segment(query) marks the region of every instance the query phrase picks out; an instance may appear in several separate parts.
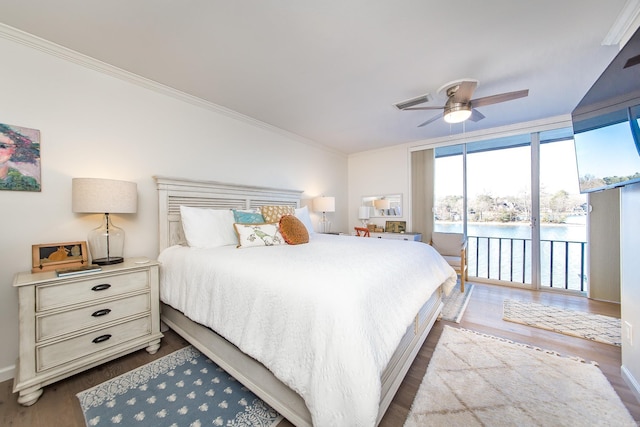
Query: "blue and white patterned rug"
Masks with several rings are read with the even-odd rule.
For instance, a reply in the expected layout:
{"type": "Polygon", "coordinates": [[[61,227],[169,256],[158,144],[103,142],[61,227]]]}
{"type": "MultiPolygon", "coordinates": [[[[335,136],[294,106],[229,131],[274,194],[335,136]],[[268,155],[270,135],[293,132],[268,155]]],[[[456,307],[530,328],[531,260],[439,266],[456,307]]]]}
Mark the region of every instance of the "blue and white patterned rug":
{"type": "Polygon", "coordinates": [[[282,420],[282,416],[247,389],[235,379],[190,345],[169,355],[77,394],[84,414],[87,426],[187,426],[252,426],[269,427],[274,426],[282,420]]]}

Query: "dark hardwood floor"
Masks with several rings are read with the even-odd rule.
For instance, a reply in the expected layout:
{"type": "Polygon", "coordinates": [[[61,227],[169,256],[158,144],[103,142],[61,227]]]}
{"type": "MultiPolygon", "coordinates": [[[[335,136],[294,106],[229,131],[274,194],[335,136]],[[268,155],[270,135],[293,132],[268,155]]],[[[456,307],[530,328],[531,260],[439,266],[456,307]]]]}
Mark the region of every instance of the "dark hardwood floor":
{"type": "MultiPolygon", "coordinates": [[[[584,298],[549,292],[536,292],[489,285],[475,285],[467,310],[460,325],[442,320],[436,323],[407,375],[380,425],[386,427],[402,426],[427,368],[428,364],[445,324],[470,329],[553,350],[565,355],[579,356],[587,360],[596,361],[636,421],[640,421],[640,404],[625,383],[620,374],[621,356],[619,348],[508,322],[502,321],[502,306],[504,298],[510,298],[537,302],[566,308],[619,317],[620,305],[595,301],[584,298]]],[[[75,395],[79,392],[184,347],[188,343],[171,331],[167,331],[157,354],[152,356],[143,350],[134,353],[46,387],[44,393],[38,402],[30,407],[23,407],[16,403],[16,397],[12,392],[12,380],[0,383],[0,426],[39,427],[52,426],[81,427],[85,425],[82,413],[75,395]]],[[[292,426],[286,420],[279,427],[292,426]]]]}

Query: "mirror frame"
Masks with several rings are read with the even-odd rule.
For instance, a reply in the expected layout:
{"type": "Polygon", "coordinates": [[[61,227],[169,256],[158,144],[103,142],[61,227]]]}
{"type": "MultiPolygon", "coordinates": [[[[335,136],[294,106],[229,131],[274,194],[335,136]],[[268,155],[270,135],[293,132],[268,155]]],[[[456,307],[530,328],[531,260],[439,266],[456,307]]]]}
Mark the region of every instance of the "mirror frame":
{"type": "Polygon", "coordinates": [[[396,194],[391,194],[371,196],[363,196],[361,206],[365,206],[370,208],[369,218],[399,218],[403,217],[403,211],[402,196],[401,192],[396,194]],[[390,208],[386,210],[380,210],[374,208],[374,200],[383,200],[381,199],[389,200],[390,204],[390,208]]]}

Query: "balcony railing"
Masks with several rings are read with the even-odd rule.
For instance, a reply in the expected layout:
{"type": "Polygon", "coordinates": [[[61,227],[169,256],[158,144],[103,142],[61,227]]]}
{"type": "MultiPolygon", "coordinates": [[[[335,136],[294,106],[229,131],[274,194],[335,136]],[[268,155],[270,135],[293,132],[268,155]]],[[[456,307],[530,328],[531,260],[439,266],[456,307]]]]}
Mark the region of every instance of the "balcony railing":
{"type": "MultiPolygon", "coordinates": [[[[531,260],[532,248],[530,239],[514,238],[468,236],[468,275],[482,278],[523,283],[531,283],[531,260]]],[[[586,276],[585,269],[585,256],[586,242],[575,241],[541,240],[541,285],[550,288],[585,291],[586,276]]]]}

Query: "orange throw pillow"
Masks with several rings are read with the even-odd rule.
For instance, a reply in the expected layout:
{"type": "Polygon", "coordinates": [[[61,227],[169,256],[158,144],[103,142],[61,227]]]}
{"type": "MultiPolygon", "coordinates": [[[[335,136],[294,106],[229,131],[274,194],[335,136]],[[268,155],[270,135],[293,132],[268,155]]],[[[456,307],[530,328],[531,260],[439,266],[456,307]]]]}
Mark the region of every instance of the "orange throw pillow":
{"type": "Polygon", "coordinates": [[[303,223],[293,215],[283,215],[280,219],[279,224],[280,228],[280,232],[286,242],[291,245],[303,244],[309,242],[309,234],[303,223]]]}

